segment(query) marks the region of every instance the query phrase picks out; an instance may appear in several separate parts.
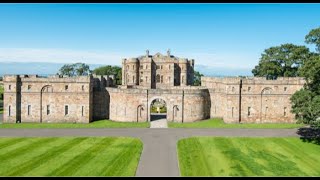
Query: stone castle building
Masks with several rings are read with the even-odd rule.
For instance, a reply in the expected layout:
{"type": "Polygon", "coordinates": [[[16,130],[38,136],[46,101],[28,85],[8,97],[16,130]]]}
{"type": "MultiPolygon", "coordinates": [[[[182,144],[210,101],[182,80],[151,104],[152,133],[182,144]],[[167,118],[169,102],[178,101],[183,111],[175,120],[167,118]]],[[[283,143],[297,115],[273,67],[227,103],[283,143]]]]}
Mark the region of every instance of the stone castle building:
{"type": "Polygon", "coordinates": [[[122,59],[122,85],[116,87],[114,76],[100,76],[94,75],[74,77],[53,76],[44,78],[36,75],[4,75],[4,123],[29,122],[49,123],[54,122],[87,123],[101,119],[109,119],[114,121],[131,122],[144,122],[153,120],[150,108],[153,102],[160,100],[166,105],[166,120],[173,122],[192,122],[220,116],[227,123],[273,123],[294,122],[294,116],[291,112],[290,96],[296,91],[302,88],[305,82],[303,78],[279,78],[275,80],[268,80],[256,77],[248,78],[235,77],[229,78],[201,77],[201,86],[192,86],[194,73],[194,60],[175,57],[168,51],[166,56],[159,53],[152,56],[147,50],[146,55],[135,58],[122,59]]]}

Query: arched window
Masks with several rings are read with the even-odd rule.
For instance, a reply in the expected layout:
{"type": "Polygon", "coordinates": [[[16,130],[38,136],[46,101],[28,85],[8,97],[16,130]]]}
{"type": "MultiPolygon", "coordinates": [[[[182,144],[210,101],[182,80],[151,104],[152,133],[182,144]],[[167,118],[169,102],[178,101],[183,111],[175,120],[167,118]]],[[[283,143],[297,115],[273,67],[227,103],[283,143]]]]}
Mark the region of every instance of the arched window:
{"type": "Polygon", "coordinates": [[[160,77],[159,73],[156,77],[156,82],[159,83],[160,83],[160,77]]]}

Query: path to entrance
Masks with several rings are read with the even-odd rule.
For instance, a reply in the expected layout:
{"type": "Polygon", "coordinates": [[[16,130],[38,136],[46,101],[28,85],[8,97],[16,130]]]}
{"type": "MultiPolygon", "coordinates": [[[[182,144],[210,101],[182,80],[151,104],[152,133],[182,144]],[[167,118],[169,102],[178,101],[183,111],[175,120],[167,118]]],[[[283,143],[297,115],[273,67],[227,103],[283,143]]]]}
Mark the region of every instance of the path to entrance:
{"type": "Polygon", "coordinates": [[[136,176],[180,176],[179,172],[177,156],[177,149],[176,144],[179,139],[194,136],[227,136],[266,137],[287,137],[291,136],[300,137],[297,133],[297,129],[211,129],[170,129],[128,128],[96,129],[0,129],[0,137],[6,137],[23,136],[27,137],[48,136],[127,136],[140,138],[143,142],[143,150],[136,174],[136,176]]]}

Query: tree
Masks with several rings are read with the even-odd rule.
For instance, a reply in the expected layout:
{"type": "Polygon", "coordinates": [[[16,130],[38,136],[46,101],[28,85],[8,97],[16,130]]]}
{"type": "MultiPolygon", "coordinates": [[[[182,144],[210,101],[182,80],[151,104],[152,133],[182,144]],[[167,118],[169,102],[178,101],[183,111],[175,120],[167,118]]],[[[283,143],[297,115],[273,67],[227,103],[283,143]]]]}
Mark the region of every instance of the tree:
{"type": "Polygon", "coordinates": [[[196,86],[200,86],[201,84],[201,76],[205,76],[204,75],[197,71],[194,71],[194,80],[193,85],[196,86]]]}
{"type": "Polygon", "coordinates": [[[259,63],[252,71],[254,76],[263,76],[268,78],[266,79],[275,79],[278,77],[293,77],[298,76],[298,70],[305,62],[310,57],[310,53],[308,48],[304,46],[300,46],[292,44],[281,44],[283,45],[268,48],[262,54],[259,63]]]}
{"type": "Polygon", "coordinates": [[[292,108],[292,112],[297,116],[295,117],[305,123],[320,126],[320,55],[313,55],[299,70],[299,74],[304,77],[305,77],[306,81],[304,88],[294,93],[291,98],[292,108]]]}
{"type": "Polygon", "coordinates": [[[320,51],[320,26],[319,28],[313,29],[305,36],[305,42],[308,44],[314,44],[316,45],[316,49],[319,53],[320,51]]]}
{"type": "Polygon", "coordinates": [[[78,76],[87,75],[91,72],[90,69],[89,65],[88,65],[84,63],[76,63],[74,64],[66,64],[61,67],[59,71],[61,75],[66,75],[71,77],[72,76],[78,76]]]}
{"type": "Polygon", "coordinates": [[[93,70],[93,74],[94,73],[98,75],[115,75],[116,84],[121,84],[122,78],[122,71],[121,67],[117,66],[114,66],[108,65],[106,66],[102,66],[97,68],[93,70]]]}

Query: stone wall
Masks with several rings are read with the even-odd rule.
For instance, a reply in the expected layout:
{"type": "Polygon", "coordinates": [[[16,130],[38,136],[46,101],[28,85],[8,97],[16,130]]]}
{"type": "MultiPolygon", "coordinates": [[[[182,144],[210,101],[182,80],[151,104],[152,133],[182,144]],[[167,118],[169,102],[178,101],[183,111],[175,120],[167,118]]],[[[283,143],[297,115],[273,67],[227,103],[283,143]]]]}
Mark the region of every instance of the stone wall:
{"type": "Polygon", "coordinates": [[[223,118],[225,122],[232,123],[236,123],[240,122],[245,123],[277,123],[286,122],[290,123],[295,122],[294,118],[294,114],[291,113],[291,107],[290,98],[293,93],[302,88],[305,82],[304,78],[279,78],[276,80],[267,80],[264,78],[236,78],[238,77],[228,78],[202,77],[201,84],[209,89],[212,104],[211,109],[211,117],[219,117],[223,118]]]}
{"type": "Polygon", "coordinates": [[[193,88],[190,87],[185,89],[181,88],[163,89],[140,89],[136,88],[134,89],[106,88],[110,95],[110,118],[111,120],[127,122],[145,122],[150,121],[150,109],[152,101],[158,98],[164,100],[166,104],[167,110],[167,120],[174,122],[191,122],[204,119],[209,118],[210,114],[210,102],[209,93],[207,89],[193,88]]]}
{"type": "Polygon", "coordinates": [[[83,76],[74,78],[64,77],[55,77],[43,78],[35,76],[22,76],[17,75],[13,76],[4,76],[4,89],[5,87],[4,96],[4,122],[7,123],[26,122],[66,122],[89,123],[92,119],[92,108],[91,110],[90,105],[92,90],[92,82],[91,84],[92,77],[88,76],[83,76]]]}

